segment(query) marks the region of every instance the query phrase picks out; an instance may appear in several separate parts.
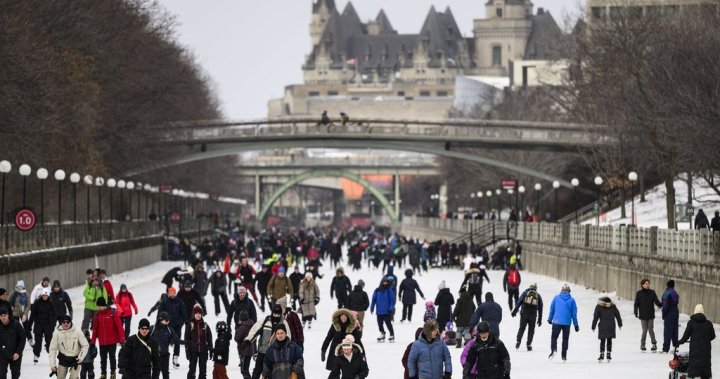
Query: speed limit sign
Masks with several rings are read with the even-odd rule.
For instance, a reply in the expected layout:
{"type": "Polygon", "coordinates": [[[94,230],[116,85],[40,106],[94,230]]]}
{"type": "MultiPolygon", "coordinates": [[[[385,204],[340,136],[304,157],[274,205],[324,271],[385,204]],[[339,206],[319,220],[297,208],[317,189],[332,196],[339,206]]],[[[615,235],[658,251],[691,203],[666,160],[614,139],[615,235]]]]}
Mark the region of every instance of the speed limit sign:
{"type": "Polygon", "coordinates": [[[34,211],[28,208],[22,208],[15,214],[15,224],[18,229],[24,232],[33,229],[36,224],[37,218],[36,220],[36,215],[34,211]]]}

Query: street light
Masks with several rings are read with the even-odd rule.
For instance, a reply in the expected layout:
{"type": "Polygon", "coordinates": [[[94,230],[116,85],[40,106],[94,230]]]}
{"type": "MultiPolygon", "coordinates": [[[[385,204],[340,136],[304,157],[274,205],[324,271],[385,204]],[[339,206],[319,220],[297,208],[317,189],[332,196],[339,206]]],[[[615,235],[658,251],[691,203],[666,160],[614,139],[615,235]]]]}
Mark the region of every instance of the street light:
{"type": "Polygon", "coordinates": [[[80,181],[80,179],[81,179],[79,174],[74,172],[75,173],[71,173],[70,177],[70,181],[73,185],[73,224],[77,224],[77,185],[80,181]]]}
{"type": "Polygon", "coordinates": [[[534,188],[536,192],[536,209],[537,209],[536,213],[538,217],[538,222],[542,221],[541,220],[540,211],[540,194],[542,187],[543,186],[539,183],[534,184],[534,188]]]}
{"type": "Polygon", "coordinates": [[[149,192],[150,192],[152,187],[149,183],[145,183],[143,187],[144,190],[146,191],[145,196],[145,215],[144,219],[149,219],[149,213],[150,215],[149,206],[149,202],[150,196],[149,192]]]}
{"type": "Polygon", "coordinates": [[[65,178],[66,178],[66,173],[61,169],[59,169],[55,171],[54,176],[58,183],[58,225],[61,226],[62,224],[62,209],[61,205],[62,191],[62,183],[65,178]]]}
{"type": "Polygon", "coordinates": [[[110,205],[109,210],[110,214],[109,215],[111,223],[114,219],[113,206],[113,188],[115,188],[117,184],[116,180],[110,177],[107,181],[107,185],[109,188],[109,200],[110,205]]]}
{"type": "Polygon", "coordinates": [[[577,225],[578,221],[578,207],[577,192],[577,188],[579,185],[579,181],[576,177],[571,180],[571,185],[573,186],[574,192],[574,196],[575,216],[575,222],[577,225]]]}
{"type": "Polygon", "coordinates": [[[559,181],[553,181],[552,186],[553,186],[555,207],[555,219],[556,223],[559,217],[558,206],[558,190],[560,186],[560,185],[559,181]]]}
{"type": "Polygon", "coordinates": [[[6,176],[11,170],[12,166],[10,162],[6,160],[2,160],[0,163],[0,173],[2,173],[2,193],[0,203],[0,226],[4,226],[5,216],[5,196],[6,176]]]}
{"type": "Polygon", "coordinates": [[[633,171],[628,174],[628,179],[630,180],[631,184],[631,193],[632,199],[631,197],[632,209],[631,207],[632,216],[631,214],[632,225],[636,225],[636,220],[634,204],[634,185],[638,178],[638,176],[636,172],[633,171]]]}
{"type": "Polygon", "coordinates": [[[99,218],[98,223],[102,224],[102,211],[101,194],[101,190],[104,184],[105,184],[105,180],[101,177],[96,177],[95,180],[95,185],[97,186],[98,190],[98,208],[99,218]]]}
{"type": "Polygon", "coordinates": [[[487,219],[490,219],[491,209],[491,203],[492,191],[488,190],[487,190],[485,194],[487,199],[487,219]]]}
{"type": "MultiPolygon", "coordinates": [[[[136,204],[136,213],[138,217],[138,219],[142,220],[143,218],[141,215],[140,209],[141,205],[141,192],[143,189],[143,185],[140,181],[135,184],[135,190],[138,191],[137,199],[136,204]]],[[[194,207],[193,210],[194,212],[194,207]]]]}
{"type": "Polygon", "coordinates": [[[36,175],[40,182],[40,224],[43,225],[44,223],[44,181],[48,176],[48,172],[46,168],[41,168],[36,171],[36,175]]]}
{"type": "MultiPolygon", "coordinates": [[[[524,203],[521,198],[524,194],[526,190],[525,186],[521,185],[518,188],[518,197],[519,203],[524,203]]],[[[520,204],[518,204],[518,218],[521,220],[525,218],[521,218],[521,213],[519,209],[520,204]]]]}
{"type": "Polygon", "coordinates": [[[500,221],[501,221],[501,209],[503,205],[501,201],[502,201],[502,190],[497,188],[495,192],[497,196],[497,205],[498,209],[497,220],[500,221]]]}
{"type": "Polygon", "coordinates": [[[602,177],[598,176],[597,175],[594,179],[594,183],[598,186],[598,195],[597,206],[598,204],[596,219],[596,225],[599,226],[599,222],[601,206],[601,190],[603,182],[603,181],[602,177]]]}
{"type": "Polygon", "coordinates": [[[132,191],[135,187],[135,185],[132,181],[128,181],[126,187],[129,191],[129,201],[128,199],[129,205],[128,207],[129,211],[129,221],[133,221],[132,204],[132,191]]]}
{"type": "Polygon", "coordinates": [[[22,205],[24,209],[26,205],[26,178],[31,174],[31,170],[30,166],[26,164],[22,164],[19,168],[19,172],[20,174],[23,178],[23,198],[22,205]]]}
{"type": "Polygon", "coordinates": [[[87,191],[86,212],[86,221],[88,225],[88,229],[90,225],[90,197],[91,185],[92,187],[94,181],[92,176],[90,175],[85,175],[83,178],[83,182],[87,187],[87,191]]]}

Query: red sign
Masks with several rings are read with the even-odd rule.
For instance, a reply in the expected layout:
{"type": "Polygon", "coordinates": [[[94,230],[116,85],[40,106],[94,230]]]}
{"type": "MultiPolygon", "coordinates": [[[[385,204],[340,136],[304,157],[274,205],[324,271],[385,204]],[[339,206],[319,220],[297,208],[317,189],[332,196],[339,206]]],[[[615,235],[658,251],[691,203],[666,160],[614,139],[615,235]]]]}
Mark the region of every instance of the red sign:
{"type": "Polygon", "coordinates": [[[36,224],[37,219],[35,212],[30,209],[26,208],[22,208],[16,213],[15,218],[15,224],[18,229],[24,232],[32,230],[36,224]]]}
{"type": "Polygon", "coordinates": [[[210,199],[215,201],[219,200],[220,194],[221,193],[215,192],[211,192],[208,194],[210,199]]]}
{"type": "Polygon", "coordinates": [[[170,213],[169,218],[170,223],[174,224],[178,224],[181,222],[182,218],[182,213],[179,211],[174,211],[170,213]]]}
{"type": "Polygon", "coordinates": [[[159,187],[160,192],[163,193],[169,193],[172,191],[173,187],[173,185],[169,184],[161,184],[159,187]]]}
{"type": "Polygon", "coordinates": [[[505,179],[501,180],[501,188],[504,189],[515,189],[517,186],[517,180],[513,179],[505,179]]]}

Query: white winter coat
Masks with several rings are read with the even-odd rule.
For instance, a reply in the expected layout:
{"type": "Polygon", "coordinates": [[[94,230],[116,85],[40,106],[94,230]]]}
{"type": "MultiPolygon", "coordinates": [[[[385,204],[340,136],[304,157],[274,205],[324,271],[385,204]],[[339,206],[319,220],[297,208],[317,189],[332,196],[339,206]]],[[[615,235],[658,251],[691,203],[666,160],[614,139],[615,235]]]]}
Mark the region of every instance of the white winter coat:
{"type": "Polygon", "coordinates": [[[64,330],[61,325],[55,329],[49,347],[49,362],[51,368],[57,367],[57,356],[59,352],[69,357],[73,357],[77,356],[78,362],[82,362],[86,355],[89,347],[88,341],[80,330],[73,325],[70,329],[64,330]]]}

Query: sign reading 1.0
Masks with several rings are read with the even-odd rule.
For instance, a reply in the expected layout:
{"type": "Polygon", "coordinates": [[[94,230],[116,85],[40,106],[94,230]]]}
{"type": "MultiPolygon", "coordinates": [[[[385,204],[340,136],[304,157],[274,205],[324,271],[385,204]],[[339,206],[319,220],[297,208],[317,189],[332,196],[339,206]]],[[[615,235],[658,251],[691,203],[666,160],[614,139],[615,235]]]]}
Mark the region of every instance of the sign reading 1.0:
{"type": "Polygon", "coordinates": [[[24,232],[32,230],[36,224],[37,220],[35,212],[33,210],[26,208],[22,208],[16,213],[15,218],[15,224],[18,229],[24,232]]]}

